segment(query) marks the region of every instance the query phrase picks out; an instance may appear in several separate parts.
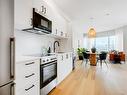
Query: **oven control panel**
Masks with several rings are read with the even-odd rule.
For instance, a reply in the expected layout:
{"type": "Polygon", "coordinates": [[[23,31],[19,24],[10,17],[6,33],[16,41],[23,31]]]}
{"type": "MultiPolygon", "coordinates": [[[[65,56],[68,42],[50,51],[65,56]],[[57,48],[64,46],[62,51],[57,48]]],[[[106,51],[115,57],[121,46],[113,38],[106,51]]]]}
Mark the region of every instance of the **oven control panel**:
{"type": "Polygon", "coordinates": [[[58,61],[57,60],[56,56],[46,56],[41,59],[41,61],[42,59],[41,64],[46,64],[54,61],[58,61]]]}

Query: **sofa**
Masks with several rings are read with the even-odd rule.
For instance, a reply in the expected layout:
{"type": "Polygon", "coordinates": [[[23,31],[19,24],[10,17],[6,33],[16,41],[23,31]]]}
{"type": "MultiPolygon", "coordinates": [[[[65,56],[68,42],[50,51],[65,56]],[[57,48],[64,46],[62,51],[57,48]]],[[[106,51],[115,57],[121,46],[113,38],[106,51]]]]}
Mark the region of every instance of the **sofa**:
{"type": "Polygon", "coordinates": [[[117,60],[121,61],[125,61],[125,53],[123,52],[118,52],[114,51],[116,52],[110,52],[109,55],[109,61],[111,61],[115,62],[117,60]]]}

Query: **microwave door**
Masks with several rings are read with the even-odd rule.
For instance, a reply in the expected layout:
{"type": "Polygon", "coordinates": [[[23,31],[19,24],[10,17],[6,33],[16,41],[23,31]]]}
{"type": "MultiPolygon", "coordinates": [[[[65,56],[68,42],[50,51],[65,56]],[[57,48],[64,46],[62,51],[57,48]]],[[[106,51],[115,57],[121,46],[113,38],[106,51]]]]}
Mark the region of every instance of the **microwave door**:
{"type": "Polygon", "coordinates": [[[0,88],[0,95],[15,95],[15,85],[12,81],[11,83],[9,83],[1,87],[0,88]]]}

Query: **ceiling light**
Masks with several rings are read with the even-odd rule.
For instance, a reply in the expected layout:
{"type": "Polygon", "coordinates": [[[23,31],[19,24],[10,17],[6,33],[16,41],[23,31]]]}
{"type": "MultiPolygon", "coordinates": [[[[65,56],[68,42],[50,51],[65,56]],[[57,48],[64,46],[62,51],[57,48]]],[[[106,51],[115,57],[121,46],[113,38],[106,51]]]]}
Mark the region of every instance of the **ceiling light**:
{"type": "MultiPolygon", "coordinates": [[[[88,36],[89,38],[93,38],[96,37],[96,32],[94,28],[92,28],[94,27],[90,28],[88,32],[88,36]]],[[[93,23],[94,18],[92,17],[90,19],[93,23]]]]}
{"type": "Polygon", "coordinates": [[[88,32],[88,36],[89,38],[93,38],[96,37],[96,32],[94,28],[90,28],[90,30],[88,32]]]}

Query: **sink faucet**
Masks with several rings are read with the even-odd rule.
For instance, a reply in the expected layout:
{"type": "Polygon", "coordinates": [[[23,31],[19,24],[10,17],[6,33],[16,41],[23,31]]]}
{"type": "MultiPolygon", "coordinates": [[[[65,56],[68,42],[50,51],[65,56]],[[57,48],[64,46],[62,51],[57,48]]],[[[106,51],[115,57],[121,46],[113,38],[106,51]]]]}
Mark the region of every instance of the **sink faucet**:
{"type": "Polygon", "coordinates": [[[55,41],[54,44],[54,53],[56,50],[56,43],[57,43],[59,47],[60,45],[58,41],[55,41]]]}

